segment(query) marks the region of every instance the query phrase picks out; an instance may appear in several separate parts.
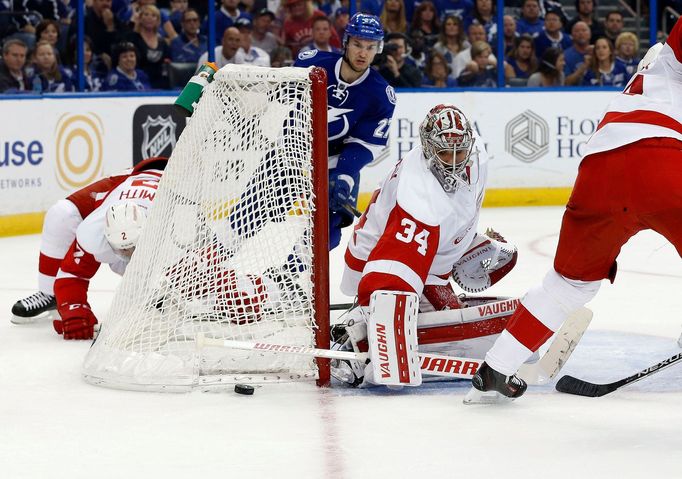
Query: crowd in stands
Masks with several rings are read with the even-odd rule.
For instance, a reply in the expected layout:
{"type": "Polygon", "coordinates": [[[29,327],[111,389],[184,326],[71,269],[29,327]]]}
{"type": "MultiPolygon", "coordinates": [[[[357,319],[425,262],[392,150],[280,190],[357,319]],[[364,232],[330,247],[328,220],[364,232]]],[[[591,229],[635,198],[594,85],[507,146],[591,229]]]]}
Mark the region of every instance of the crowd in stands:
{"type": "MultiPolygon", "coordinates": [[[[85,0],[85,37],[83,46],[85,91],[137,91],[181,88],[198,66],[208,58],[207,0],[85,0]]],[[[503,21],[504,67],[505,84],[513,86],[624,86],[635,71],[640,58],[639,37],[624,28],[624,14],[618,9],[609,10],[603,18],[597,16],[596,0],[517,0],[505,2],[503,21]],[[566,13],[569,3],[576,15],[570,17],[566,13]]],[[[493,0],[357,0],[356,9],[380,16],[386,33],[384,50],[373,66],[396,88],[497,87],[497,3],[493,0]]],[[[298,54],[311,49],[341,52],[343,31],[349,19],[349,0],[216,0],[215,61],[220,68],[229,62],[278,67],[291,65],[298,54]]],[[[0,67],[0,93],[41,93],[74,91],[78,89],[76,15],[77,0],[0,0],[0,40],[3,46],[0,67]]]]}

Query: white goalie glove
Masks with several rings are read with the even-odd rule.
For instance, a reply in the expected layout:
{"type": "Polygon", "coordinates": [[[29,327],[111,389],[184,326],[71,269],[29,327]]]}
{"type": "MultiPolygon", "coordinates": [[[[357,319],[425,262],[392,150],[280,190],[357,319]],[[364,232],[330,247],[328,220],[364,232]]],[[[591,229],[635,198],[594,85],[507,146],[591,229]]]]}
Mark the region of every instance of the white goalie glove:
{"type": "Polygon", "coordinates": [[[465,291],[471,293],[480,293],[496,283],[514,268],[518,256],[517,249],[514,245],[507,243],[501,235],[489,228],[484,235],[479,234],[475,236],[469,249],[453,267],[452,276],[455,282],[465,291]]]}

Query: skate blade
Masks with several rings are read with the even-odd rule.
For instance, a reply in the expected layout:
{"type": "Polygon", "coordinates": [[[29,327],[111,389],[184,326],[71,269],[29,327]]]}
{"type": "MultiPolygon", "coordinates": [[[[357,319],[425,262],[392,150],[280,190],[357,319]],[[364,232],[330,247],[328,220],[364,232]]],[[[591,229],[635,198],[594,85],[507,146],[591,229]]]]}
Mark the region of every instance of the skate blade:
{"type": "Polygon", "coordinates": [[[59,319],[60,317],[57,311],[53,310],[54,311],[47,311],[38,315],[31,317],[24,317],[13,315],[10,318],[10,322],[17,325],[28,324],[50,320],[59,319]]]}
{"type": "Polygon", "coordinates": [[[495,391],[482,392],[473,387],[472,387],[463,400],[463,404],[467,405],[484,404],[506,404],[513,401],[514,398],[507,397],[495,391]]]}

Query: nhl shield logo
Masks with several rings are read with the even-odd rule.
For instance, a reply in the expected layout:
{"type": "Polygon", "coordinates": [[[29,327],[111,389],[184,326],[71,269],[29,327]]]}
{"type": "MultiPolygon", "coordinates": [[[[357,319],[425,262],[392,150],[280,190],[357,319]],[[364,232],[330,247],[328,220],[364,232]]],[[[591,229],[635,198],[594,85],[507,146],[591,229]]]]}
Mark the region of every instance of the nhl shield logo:
{"type": "Polygon", "coordinates": [[[169,156],[176,144],[176,124],[170,115],[166,116],[159,115],[155,117],[147,116],[146,120],[141,126],[143,133],[143,139],[140,146],[141,150],[142,158],[146,158],[158,156],[169,156]]]}

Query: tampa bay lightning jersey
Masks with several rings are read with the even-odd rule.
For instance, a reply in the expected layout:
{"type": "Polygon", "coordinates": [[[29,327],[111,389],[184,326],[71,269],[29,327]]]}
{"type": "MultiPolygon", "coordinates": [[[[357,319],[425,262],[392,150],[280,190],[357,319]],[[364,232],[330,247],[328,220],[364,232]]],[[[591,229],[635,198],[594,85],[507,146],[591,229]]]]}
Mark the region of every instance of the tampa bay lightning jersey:
{"type": "Polygon", "coordinates": [[[316,66],[326,69],[327,76],[329,168],[334,169],[339,161],[346,162],[352,159],[343,157],[343,151],[350,144],[363,146],[370,153],[359,158],[353,154],[353,168],[346,164],[344,169],[358,172],[366,164],[372,161],[387,143],[390,125],[396,102],[395,91],[378,72],[370,68],[356,81],[349,84],[340,79],[340,72],[343,54],[313,50],[299,53],[295,66],[305,67],[316,66]]]}

